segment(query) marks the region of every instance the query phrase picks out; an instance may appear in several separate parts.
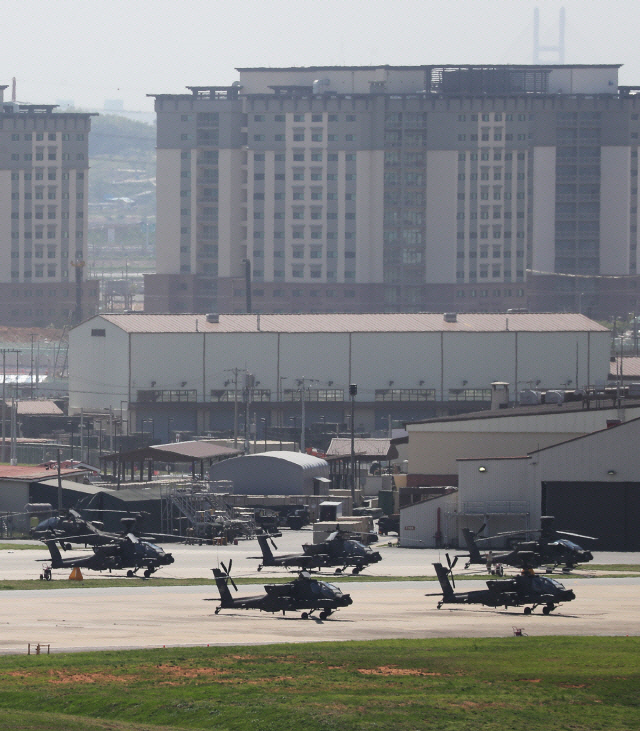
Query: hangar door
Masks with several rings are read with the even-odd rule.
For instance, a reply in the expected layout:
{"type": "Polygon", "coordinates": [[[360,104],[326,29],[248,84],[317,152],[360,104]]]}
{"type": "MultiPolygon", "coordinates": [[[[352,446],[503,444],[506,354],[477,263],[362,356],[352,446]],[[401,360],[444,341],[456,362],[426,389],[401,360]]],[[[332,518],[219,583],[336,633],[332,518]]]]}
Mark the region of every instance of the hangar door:
{"type": "Polygon", "coordinates": [[[615,551],[640,551],[640,534],[637,523],[640,512],[640,483],[558,482],[542,482],[542,514],[556,516],[555,528],[597,537],[599,541],[577,541],[584,548],[594,551],[602,550],[615,551]]]}

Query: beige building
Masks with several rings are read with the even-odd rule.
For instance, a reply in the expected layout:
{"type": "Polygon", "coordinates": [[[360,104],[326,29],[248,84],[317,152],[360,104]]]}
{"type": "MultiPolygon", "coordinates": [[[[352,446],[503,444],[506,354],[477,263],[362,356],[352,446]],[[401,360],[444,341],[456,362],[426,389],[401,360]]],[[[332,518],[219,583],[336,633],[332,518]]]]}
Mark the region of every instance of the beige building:
{"type": "Polygon", "coordinates": [[[601,402],[598,407],[584,408],[582,401],[567,402],[560,405],[524,406],[502,410],[477,412],[407,424],[409,471],[412,475],[422,476],[425,484],[458,484],[459,459],[516,458],[547,447],[606,428],[608,424],[637,418],[640,405],[635,398],[623,408],[613,408],[609,398],[606,403],[601,402]]]}
{"type": "Polygon", "coordinates": [[[0,90],[0,321],[5,325],[29,326],[64,325],[96,313],[98,301],[98,282],[85,280],[84,267],[87,259],[88,207],[88,143],[91,115],[82,113],[57,113],[54,105],[38,105],[4,101],[5,85],[0,90]]]}
{"type": "Polygon", "coordinates": [[[440,311],[495,312],[524,307],[537,311],[577,311],[604,316],[634,310],[637,299],[638,157],[640,102],[636,87],[619,87],[617,64],[604,65],[468,66],[412,66],[241,68],[232,86],[191,86],[185,94],[156,94],[158,171],[157,274],[145,278],[145,309],[149,312],[295,312],[440,311]]]}

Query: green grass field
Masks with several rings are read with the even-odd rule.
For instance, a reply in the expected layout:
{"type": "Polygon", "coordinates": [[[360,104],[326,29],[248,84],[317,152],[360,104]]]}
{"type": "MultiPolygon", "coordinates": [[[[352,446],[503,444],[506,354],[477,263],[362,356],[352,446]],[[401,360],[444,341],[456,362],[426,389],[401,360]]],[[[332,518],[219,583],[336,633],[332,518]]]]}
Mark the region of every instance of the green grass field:
{"type": "Polygon", "coordinates": [[[419,729],[505,731],[568,731],[634,730],[640,728],[640,638],[509,637],[498,639],[450,639],[274,645],[249,647],[172,649],[31,656],[0,657],[0,725],[1,729],[63,731],[170,729],[214,729],[221,731],[412,731],[419,729]]]}
{"type": "MultiPolygon", "coordinates": [[[[85,571],[83,581],[67,580],[66,571],[56,570],[52,581],[41,581],[37,579],[9,580],[0,580],[0,591],[17,590],[38,590],[96,588],[131,587],[147,586],[152,587],[214,585],[213,579],[200,577],[184,578],[165,578],[161,574],[155,575],[149,579],[145,579],[140,575],[130,578],[119,575],[104,574],[99,578],[95,578],[97,573],[85,571]]],[[[340,584],[355,582],[376,582],[381,583],[401,581],[424,582],[434,582],[438,580],[434,575],[408,576],[375,576],[364,574],[355,576],[347,573],[341,575],[325,574],[314,574],[315,578],[333,583],[340,584]]],[[[640,575],[640,566],[634,565],[593,566],[598,572],[598,578],[632,578],[640,575]]],[[[285,573],[276,577],[259,576],[245,577],[233,577],[237,585],[258,585],[282,583],[293,580],[295,573],[285,573]]],[[[484,572],[455,574],[455,580],[485,581],[491,577],[484,572]]],[[[588,573],[575,573],[568,575],[554,572],[553,577],[561,581],[567,578],[577,579],[592,578],[588,573]]]]}

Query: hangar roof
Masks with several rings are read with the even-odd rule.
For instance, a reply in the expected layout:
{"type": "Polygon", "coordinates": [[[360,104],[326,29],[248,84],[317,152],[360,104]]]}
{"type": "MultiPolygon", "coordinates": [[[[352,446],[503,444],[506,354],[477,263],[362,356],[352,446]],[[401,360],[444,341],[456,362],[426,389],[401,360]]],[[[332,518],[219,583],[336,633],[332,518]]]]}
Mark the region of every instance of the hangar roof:
{"type": "Polygon", "coordinates": [[[415,313],[399,314],[379,313],[357,314],[220,314],[217,322],[209,322],[204,314],[134,314],[104,314],[96,317],[114,325],[127,333],[234,333],[265,332],[281,333],[398,332],[448,332],[473,333],[514,331],[523,332],[609,332],[607,328],[581,314],[457,314],[454,321],[446,321],[442,313],[415,313]]]}
{"type": "MultiPolygon", "coordinates": [[[[387,438],[354,438],[354,453],[360,457],[376,459],[389,460],[398,458],[398,452],[392,440],[387,438]]],[[[334,437],[331,441],[330,445],[327,451],[327,457],[344,456],[350,456],[351,452],[351,442],[350,438],[338,438],[334,437]]]]}

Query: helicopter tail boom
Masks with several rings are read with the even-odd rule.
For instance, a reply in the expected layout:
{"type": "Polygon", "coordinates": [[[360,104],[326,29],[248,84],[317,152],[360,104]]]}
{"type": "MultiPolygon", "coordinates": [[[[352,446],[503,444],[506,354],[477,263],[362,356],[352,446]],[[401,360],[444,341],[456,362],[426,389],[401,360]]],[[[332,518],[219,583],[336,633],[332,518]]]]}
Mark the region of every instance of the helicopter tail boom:
{"type": "Polygon", "coordinates": [[[58,547],[55,540],[49,540],[45,542],[49,550],[51,557],[51,568],[56,569],[65,567],[58,547]]]}
{"type": "Polygon", "coordinates": [[[446,598],[454,595],[454,591],[449,580],[448,573],[449,575],[449,570],[445,569],[440,563],[433,563],[439,581],[442,589],[443,597],[446,598]]]}
{"type": "Polygon", "coordinates": [[[230,607],[234,607],[234,601],[228,586],[228,573],[226,573],[217,568],[212,569],[215,578],[216,584],[220,594],[221,608],[230,607]]]}

